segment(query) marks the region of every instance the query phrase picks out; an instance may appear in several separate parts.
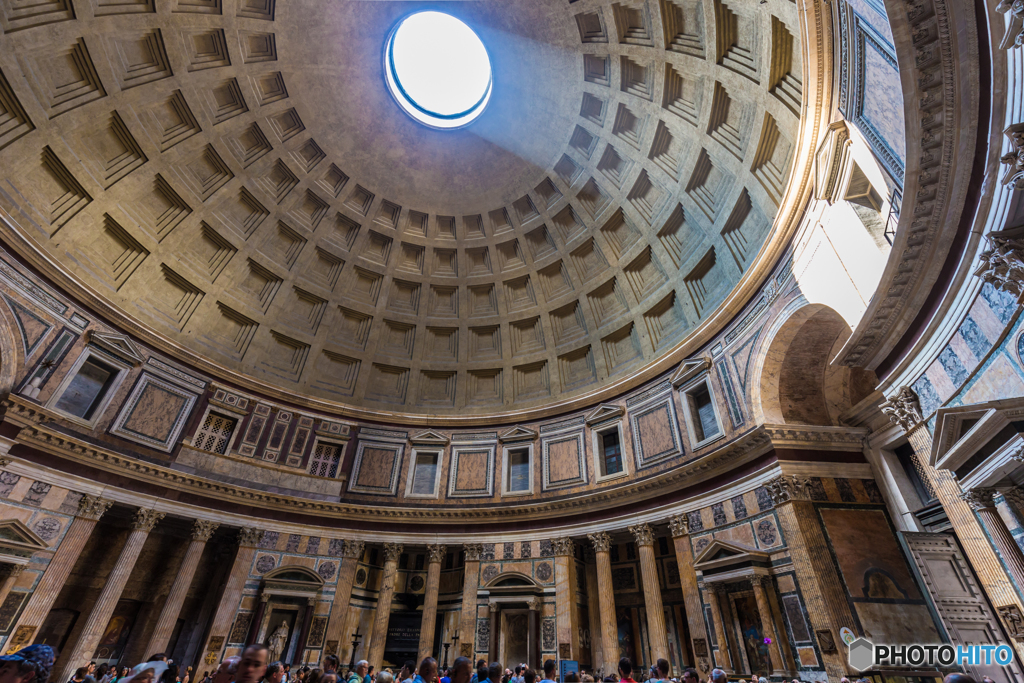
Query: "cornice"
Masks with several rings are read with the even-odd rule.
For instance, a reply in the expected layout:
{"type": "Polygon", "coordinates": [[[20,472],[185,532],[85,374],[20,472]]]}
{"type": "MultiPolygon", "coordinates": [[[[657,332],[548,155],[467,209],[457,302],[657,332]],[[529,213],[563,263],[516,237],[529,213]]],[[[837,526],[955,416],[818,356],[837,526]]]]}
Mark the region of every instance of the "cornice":
{"type": "Polygon", "coordinates": [[[765,424],[763,428],[774,447],[785,448],[810,449],[820,449],[825,445],[831,450],[846,450],[861,451],[863,443],[870,431],[865,428],[803,425],[775,425],[765,424]]]}
{"type": "Polygon", "coordinates": [[[730,470],[771,450],[772,440],[762,428],[754,429],[714,452],[647,479],[629,481],[614,487],[585,492],[566,498],[513,505],[505,504],[476,508],[454,507],[421,508],[315,500],[273,493],[221,482],[131,457],[58,431],[41,410],[29,410],[16,396],[4,402],[7,409],[6,421],[22,427],[17,438],[18,443],[91,467],[171,489],[270,511],[284,511],[311,514],[331,520],[404,521],[416,524],[458,524],[518,520],[540,520],[608,509],[658,496],[670,490],[695,484],[730,470]]]}

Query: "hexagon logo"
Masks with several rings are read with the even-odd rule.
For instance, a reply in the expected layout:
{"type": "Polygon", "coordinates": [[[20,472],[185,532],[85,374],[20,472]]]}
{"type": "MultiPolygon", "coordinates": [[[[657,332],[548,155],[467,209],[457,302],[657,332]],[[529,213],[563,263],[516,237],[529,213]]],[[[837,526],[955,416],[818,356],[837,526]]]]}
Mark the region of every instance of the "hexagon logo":
{"type": "Polygon", "coordinates": [[[855,669],[859,671],[865,670],[871,667],[874,662],[874,648],[873,644],[864,637],[855,639],[849,646],[849,664],[855,669]]]}

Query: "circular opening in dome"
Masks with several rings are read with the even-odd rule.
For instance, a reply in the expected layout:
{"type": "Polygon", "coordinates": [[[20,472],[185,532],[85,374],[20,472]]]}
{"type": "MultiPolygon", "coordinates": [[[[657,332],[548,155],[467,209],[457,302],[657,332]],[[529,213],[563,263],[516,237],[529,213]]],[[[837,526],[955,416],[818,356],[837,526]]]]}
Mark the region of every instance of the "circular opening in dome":
{"type": "Polygon", "coordinates": [[[449,129],[465,126],[477,118],[487,106],[492,90],[491,66],[487,52],[480,38],[462,21],[450,15],[434,11],[425,11],[410,15],[401,21],[389,36],[384,54],[386,80],[391,93],[404,111],[418,121],[431,127],[449,129]]]}

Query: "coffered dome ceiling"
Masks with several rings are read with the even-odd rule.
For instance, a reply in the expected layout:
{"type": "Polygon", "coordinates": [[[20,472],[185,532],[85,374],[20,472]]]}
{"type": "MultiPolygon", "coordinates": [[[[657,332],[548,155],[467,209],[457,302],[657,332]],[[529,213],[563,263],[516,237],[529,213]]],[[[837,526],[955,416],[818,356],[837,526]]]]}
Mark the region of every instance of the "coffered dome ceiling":
{"type": "Polygon", "coordinates": [[[725,322],[775,256],[805,194],[814,125],[801,125],[804,74],[799,7],[792,2],[531,0],[437,3],[252,0],[2,0],[4,34],[0,40],[0,161],[6,236],[25,258],[107,318],[186,362],[265,391],[360,414],[508,416],[590,402],[660,372],[725,322]],[[450,12],[471,26],[489,49],[495,89],[485,113],[467,129],[435,132],[401,112],[385,88],[381,53],[389,31],[405,14],[426,7],[450,12]]]}

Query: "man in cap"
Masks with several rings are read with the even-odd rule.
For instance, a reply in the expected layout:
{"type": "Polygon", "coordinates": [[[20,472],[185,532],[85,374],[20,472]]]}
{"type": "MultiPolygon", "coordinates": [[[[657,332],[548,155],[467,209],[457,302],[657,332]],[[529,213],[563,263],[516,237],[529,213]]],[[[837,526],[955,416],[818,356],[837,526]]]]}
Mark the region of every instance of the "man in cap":
{"type": "Polygon", "coordinates": [[[0,683],[46,683],[50,675],[55,659],[54,651],[50,646],[42,644],[35,644],[22,649],[14,653],[0,656],[0,683]]]}

